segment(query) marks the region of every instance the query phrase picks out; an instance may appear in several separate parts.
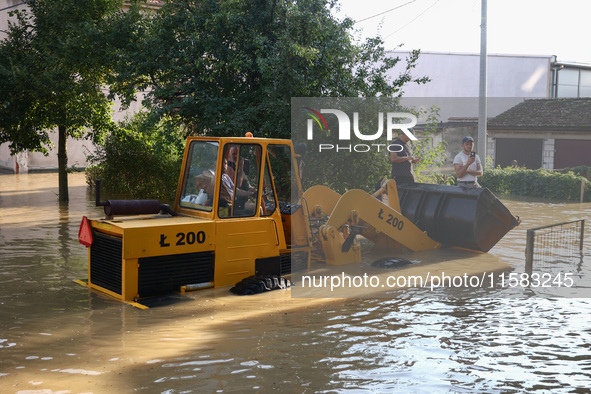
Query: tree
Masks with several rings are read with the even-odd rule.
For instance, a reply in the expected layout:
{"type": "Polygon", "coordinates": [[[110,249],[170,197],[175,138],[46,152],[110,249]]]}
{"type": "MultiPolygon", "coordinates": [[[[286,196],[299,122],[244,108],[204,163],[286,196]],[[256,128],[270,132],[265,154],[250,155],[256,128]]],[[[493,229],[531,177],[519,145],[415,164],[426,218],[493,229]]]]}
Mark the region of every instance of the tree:
{"type": "MultiPolygon", "coordinates": [[[[380,95],[390,96],[399,94],[402,85],[413,80],[410,73],[418,57],[418,52],[414,52],[405,71],[396,80],[389,80],[386,72],[395,66],[400,59],[386,56],[381,39],[373,38],[357,45],[351,40],[352,19],[336,20],[329,10],[338,2],[331,0],[177,0],[167,2],[157,14],[152,16],[141,45],[126,53],[126,58],[120,64],[119,75],[129,78],[133,74],[139,90],[149,89],[145,103],[158,116],[169,115],[187,126],[187,134],[242,135],[249,130],[257,136],[290,137],[290,101],[292,97],[335,96],[370,97],[380,95]]],[[[426,78],[413,79],[417,83],[427,82],[426,78]]]]}
{"type": "Polygon", "coordinates": [[[99,139],[113,125],[110,100],[104,95],[105,78],[109,72],[109,64],[103,55],[109,51],[103,38],[106,28],[107,17],[121,7],[120,0],[30,0],[27,9],[11,12],[16,20],[9,24],[8,37],[0,43],[0,91],[4,92],[0,100],[0,143],[8,142],[12,154],[27,150],[46,153],[52,146],[48,131],[57,128],[58,134],[59,201],[68,201],[66,137],[99,139]]]}
{"type": "MultiPolygon", "coordinates": [[[[369,39],[362,43],[355,43],[351,37],[354,22],[350,19],[336,20],[330,9],[338,2],[330,0],[168,0],[156,14],[140,14],[137,8],[131,10],[115,30],[117,37],[108,38],[109,43],[117,41],[116,64],[114,79],[109,81],[112,91],[125,96],[126,103],[136,98],[136,90],[145,92],[143,104],[150,109],[154,125],[161,117],[174,120],[185,135],[241,136],[250,131],[256,136],[291,138],[291,97],[393,97],[401,95],[403,85],[410,82],[425,83],[429,78],[415,78],[410,74],[417,61],[420,51],[413,51],[400,75],[392,80],[388,73],[401,59],[387,56],[380,38],[369,39]]],[[[348,178],[345,187],[368,187],[385,174],[388,165],[383,152],[370,155],[360,155],[352,165],[332,166],[332,181],[348,178]],[[354,178],[350,176],[351,172],[359,174],[354,178]]],[[[116,160],[109,162],[106,155],[96,162],[106,171],[116,172],[116,160]]],[[[124,139],[112,139],[112,149],[123,143],[124,139]]]]}

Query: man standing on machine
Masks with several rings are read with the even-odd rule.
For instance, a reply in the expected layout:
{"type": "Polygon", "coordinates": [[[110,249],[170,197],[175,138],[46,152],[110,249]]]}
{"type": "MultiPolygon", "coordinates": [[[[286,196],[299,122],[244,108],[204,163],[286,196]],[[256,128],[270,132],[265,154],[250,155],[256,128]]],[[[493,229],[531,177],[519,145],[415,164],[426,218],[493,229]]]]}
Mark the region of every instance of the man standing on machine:
{"type": "Polygon", "coordinates": [[[420,159],[413,156],[412,147],[410,143],[410,139],[408,135],[404,134],[392,142],[392,146],[400,146],[401,150],[399,151],[389,151],[389,160],[392,165],[391,177],[395,180],[397,184],[410,184],[415,183],[414,174],[414,164],[418,163],[420,159]]]}
{"type": "Polygon", "coordinates": [[[480,187],[476,178],[483,175],[481,161],[478,155],[472,151],[474,146],[474,139],[469,136],[463,137],[462,146],[462,151],[456,155],[453,162],[459,186],[475,188],[475,187],[480,187]]]}

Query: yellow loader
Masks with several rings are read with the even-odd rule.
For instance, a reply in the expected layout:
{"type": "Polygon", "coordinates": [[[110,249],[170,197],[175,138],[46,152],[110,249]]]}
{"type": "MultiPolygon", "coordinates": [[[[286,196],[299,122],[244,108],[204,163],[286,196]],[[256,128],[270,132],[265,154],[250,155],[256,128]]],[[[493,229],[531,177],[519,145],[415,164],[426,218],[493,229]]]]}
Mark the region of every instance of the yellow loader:
{"type": "Polygon", "coordinates": [[[326,264],[347,264],[361,261],[360,248],[356,239],[357,235],[388,247],[405,247],[415,251],[451,246],[487,251],[519,222],[487,189],[464,189],[459,187],[421,184],[397,186],[393,180],[388,181],[373,195],[360,190],[351,190],[341,195],[319,184],[302,193],[297,158],[290,140],[245,137],[189,137],[187,141],[174,205],[170,207],[155,200],[100,200],[100,184],[97,184],[97,205],[104,206],[105,218],[82,219],[79,235],[80,243],[88,247],[89,260],[88,279],[81,283],[125,302],[187,289],[228,286],[255,275],[286,276],[297,270],[310,270],[312,256],[320,257],[326,264]]]}

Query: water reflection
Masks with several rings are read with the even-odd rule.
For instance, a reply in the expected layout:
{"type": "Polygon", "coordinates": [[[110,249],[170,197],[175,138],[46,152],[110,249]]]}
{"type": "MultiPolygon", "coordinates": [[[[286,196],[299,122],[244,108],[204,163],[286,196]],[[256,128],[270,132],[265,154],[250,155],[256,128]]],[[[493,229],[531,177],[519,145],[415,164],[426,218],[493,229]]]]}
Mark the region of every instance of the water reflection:
{"type": "MultiPolygon", "coordinates": [[[[0,175],[0,384],[3,392],[126,392],[266,392],[274,389],[295,392],[369,391],[384,392],[515,392],[528,391],[585,392],[591,385],[591,336],[589,299],[540,298],[535,291],[510,289],[518,298],[499,297],[498,289],[461,290],[441,289],[435,294],[422,288],[392,293],[392,298],[334,300],[292,299],[287,291],[239,298],[220,288],[191,294],[192,301],[142,311],[104,297],[71,282],[87,275],[87,250],[76,241],[81,216],[103,216],[87,192],[82,173],[70,175],[70,204],[60,206],[57,201],[57,174],[0,175]]],[[[519,270],[523,269],[526,228],[591,216],[591,204],[574,204],[507,201],[506,205],[524,221],[520,227],[510,232],[488,255],[470,255],[464,259],[502,260],[519,270]]],[[[586,236],[586,255],[577,267],[583,275],[589,272],[590,237],[586,236]]],[[[452,256],[454,251],[445,251],[440,258],[452,256]]]]}

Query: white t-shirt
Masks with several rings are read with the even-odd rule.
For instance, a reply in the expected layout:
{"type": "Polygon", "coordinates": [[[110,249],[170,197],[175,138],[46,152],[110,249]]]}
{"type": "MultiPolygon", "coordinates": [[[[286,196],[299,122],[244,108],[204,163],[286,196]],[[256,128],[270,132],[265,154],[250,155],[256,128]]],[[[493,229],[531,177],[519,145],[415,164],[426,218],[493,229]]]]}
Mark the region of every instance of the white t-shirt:
{"type": "MultiPolygon", "coordinates": [[[[462,151],[456,155],[454,159],[453,164],[460,164],[463,166],[465,166],[469,158],[470,157],[462,151]]],[[[459,181],[476,181],[477,177],[471,174],[467,173],[462,177],[457,180],[459,181]]],[[[468,170],[477,171],[477,165],[481,163],[480,159],[478,155],[475,155],[475,162],[470,165],[468,170]]]]}

